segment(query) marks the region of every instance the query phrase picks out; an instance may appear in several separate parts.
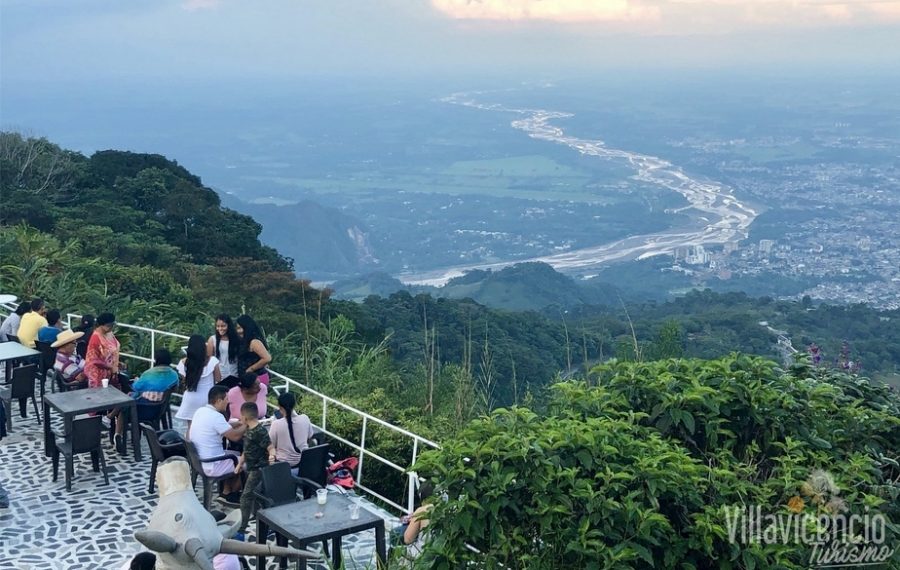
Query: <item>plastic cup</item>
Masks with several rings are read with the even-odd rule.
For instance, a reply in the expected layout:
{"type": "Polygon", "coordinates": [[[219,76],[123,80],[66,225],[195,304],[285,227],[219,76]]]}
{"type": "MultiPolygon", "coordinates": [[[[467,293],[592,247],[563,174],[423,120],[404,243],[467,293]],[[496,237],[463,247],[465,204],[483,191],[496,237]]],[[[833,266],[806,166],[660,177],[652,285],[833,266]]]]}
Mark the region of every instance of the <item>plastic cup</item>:
{"type": "Polygon", "coordinates": [[[327,495],[328,491],[325,489],[318,489],[316,492],[316,497],[318,505],[325,505],[327,501],[327,495]]]}
{"type": "Polygon", "coordinates": [[[102,387],[105,388],[109,386],[109,379],[107,378],[103,378],[101,382],[102,383],[102,387]]]}
{"type": "Polygon", "coordinates": [[[350,519],[355,520],[359,519],[360,513],[360,503],[354,502],[349,506],[350,514],[350,519]]]}

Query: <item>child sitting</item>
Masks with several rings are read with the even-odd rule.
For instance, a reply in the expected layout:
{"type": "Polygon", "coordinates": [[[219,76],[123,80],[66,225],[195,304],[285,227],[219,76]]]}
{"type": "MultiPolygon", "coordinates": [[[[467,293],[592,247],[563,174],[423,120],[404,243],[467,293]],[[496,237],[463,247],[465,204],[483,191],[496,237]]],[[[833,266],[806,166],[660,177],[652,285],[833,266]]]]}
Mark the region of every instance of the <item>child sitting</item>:
{"type": "Polygon", "coordinates": [[[260,424],[257,404],[253,401],[242,404],[240,411],[242,421],[247,427],[243,440],[243,451],[234,472],[238,475],[244,467],[248,475],[240,502],[242,516],[241,531],[246,529],[255,504],[254,492],[261,480],[260,468],[275,462],[275,449],[269,438],[268,431],[260,424]]]}

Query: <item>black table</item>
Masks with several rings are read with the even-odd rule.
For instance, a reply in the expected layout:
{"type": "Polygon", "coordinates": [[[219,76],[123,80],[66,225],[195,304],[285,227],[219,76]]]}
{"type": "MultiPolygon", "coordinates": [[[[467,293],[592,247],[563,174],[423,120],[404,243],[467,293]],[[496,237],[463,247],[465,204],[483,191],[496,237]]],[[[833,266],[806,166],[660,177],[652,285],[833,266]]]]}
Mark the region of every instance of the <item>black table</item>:
{"type": "Polygon", "coordinates": [[[44,414],[44,447],[45,453],[48,457],[53,454],[49,448],[50,429],[50,407],[56,410],[63,416],[66,434],[72,433],[73,418],[77,415],[93,412],[97,412],[129,406],[131,411],[132,442],[134,449],[134,460],[141,461],[140,431],[137,413],[137,401],[112,386],[105,388],[90,388],[46,394],[43,400],[44,414]]]}
{"type": "MultiPolygon", "coordinates": [[[[387,561],[384,528],[384,520],[361,506],[359,519],[351,521],[349,508],[353,501],[344,495],[329,493],[326,505],[322,506],[317,504],[315,497],[305,500],[276,507],[257,510],[257,542],[265,543],[270,529],[276,533],[276,542],[283,546],[293,541],[299,548],[305,548],[309,544],[330,539],[332,543],[332,558],[335,569],[341,566],[341,537],[374,528],[376,536],[376,550],[381,562],[379,567],[386,566],[387,561]],[[325,515],[319,519],[314,516],[321,509],[325,515]]],[[[257,568],[265,568],[265,557],[259,556],[257,562],[257,568]]],[[[296,568],[306,569],[306,559],[300,558],[296,568]]]]}
{"type": "Polygon", "coordinates": [[[15,360],[37,357],[42,353],[37,350],[27,347],[20,343],[11,341],[0,343],[0,363],[6,362],[6,376],[5,381],[8,383],[11,379],[11,372],[12,362],[15,360]]]}

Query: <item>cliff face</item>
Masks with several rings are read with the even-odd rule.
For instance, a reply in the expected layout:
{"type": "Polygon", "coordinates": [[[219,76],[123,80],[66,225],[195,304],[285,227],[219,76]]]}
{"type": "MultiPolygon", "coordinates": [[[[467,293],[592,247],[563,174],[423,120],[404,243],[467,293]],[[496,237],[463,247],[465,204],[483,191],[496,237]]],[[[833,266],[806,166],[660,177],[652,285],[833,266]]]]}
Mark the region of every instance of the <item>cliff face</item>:
{"type": "Polygon", "coordinates": [[[377,267],[378,259],[369,238],[369,230],[361,221],[336,209],[323,206],[315,202],[306,200],[296,204],[280,206],[268,204],[252,204],[225,197],[229,206],[254,218],[262,226],[261,241],[294,260],[294,269],[298,274],[314,278],[328,278],[333,275],[350,274],[372,270],[377,267]]]}

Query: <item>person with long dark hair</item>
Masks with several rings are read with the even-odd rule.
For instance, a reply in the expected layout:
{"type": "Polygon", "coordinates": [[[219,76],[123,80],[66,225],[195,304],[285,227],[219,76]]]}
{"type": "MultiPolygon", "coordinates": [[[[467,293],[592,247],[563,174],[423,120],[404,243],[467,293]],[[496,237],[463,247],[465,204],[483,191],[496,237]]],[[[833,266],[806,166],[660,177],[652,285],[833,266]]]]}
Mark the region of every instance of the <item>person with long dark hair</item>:
{"type": "Polygon", "coordinates": [[[241,340],[241,347],[238,358],[238,366],[239,374],[252,373],[257,375],[260,382],[268,387],[269,381],[269,374],[266,367],[272,360],[263,332],[257,324],[250,316],[245,314],[240,316],[236,321],[236,330],[241,340]]]}
{"type": "Polygon", "coordinates": [[[273,421],[269,431],[270,440],[275,447],[276,460],[287,462],[295,468],[299,462],[302,451],[309,447],[308,442],[313,433],[309,417],[305,414],[299,414],[295,413],[296,397],[292,392],[286,392],[278,396],[278,404],[281,417],[273,421]]]}
{"type": "Polygon", "coordinates": [[[187,422],[189,431],[191,422],[196,411],[207,404],[209,390],[221,379],[218,359],[208,354],[205,339],[199,335],[193,335],[189,338],[185,357],[179,363],[177,367],[178,374],[185,380],[185,390],[176,417],[187,422]]]}
{"type": "Polygon", "coordinates": [[[8,336],[10,335],[17,336],[19,326],[22,316],[31,311],[31,302],[23,302],[17,307],[16,311],[9,315],[0,326],[0,341],[5,342],[9,340],[8,336]]]}
{"type": "Polygon", "coordinates": [[[76,346],[76,352],[82,358],[86,358],[87,347],[94,332],[95,326],[95,317],[91,314],[86,314],[82,316],[79,326],[74,327],[73,331],[85,333],[84,335],[78,342],[76,346]]]}
{"type": "Polygon", "coordinates": [[[238,371],[238,357],[241,347],[241,340],[237,333],[232,319],[226,314],[221,314],[216,317],[214,334],[208,339],[207,344],[209,354],[216,357],[219,361],[220,372],[224,382],[235,386],[238,377],[242,371],[238,371]],[[234,382],[229,382],[228,378],[234,378],[234,382]]]}

